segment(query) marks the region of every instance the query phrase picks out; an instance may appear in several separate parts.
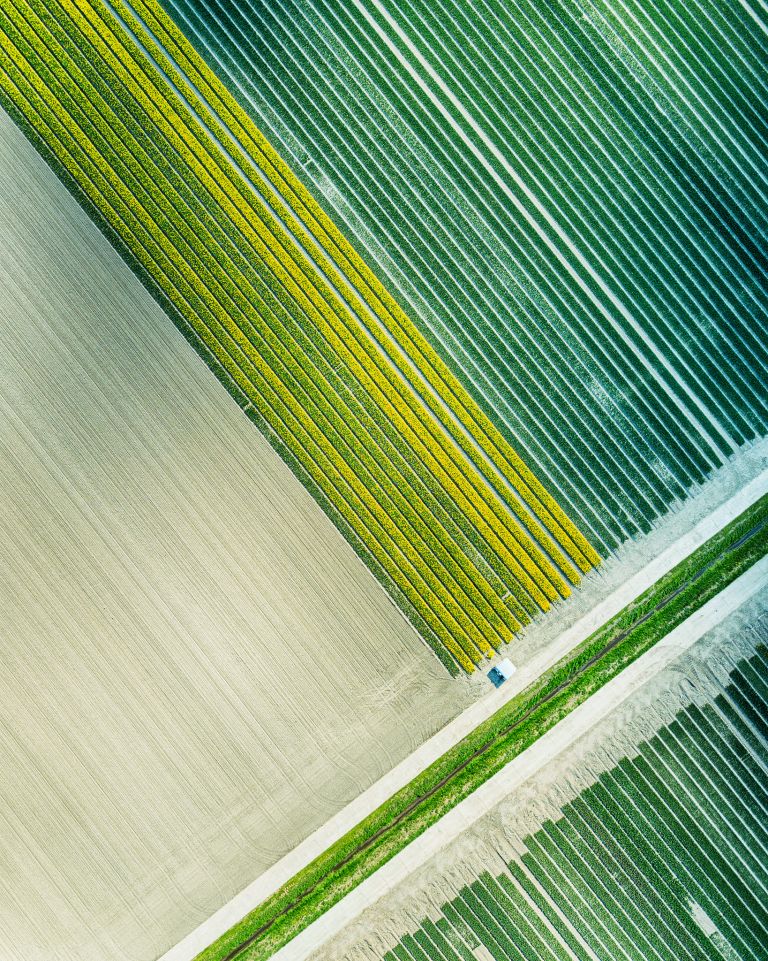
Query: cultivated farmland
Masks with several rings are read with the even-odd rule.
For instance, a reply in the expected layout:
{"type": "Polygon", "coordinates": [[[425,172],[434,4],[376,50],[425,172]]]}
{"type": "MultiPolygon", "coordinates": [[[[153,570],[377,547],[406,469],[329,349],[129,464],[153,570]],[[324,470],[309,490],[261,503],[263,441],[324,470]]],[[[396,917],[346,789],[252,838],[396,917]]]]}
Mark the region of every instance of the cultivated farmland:
{"type": "Polygon", "coordinates": [[[163,0],[164,4],[350,238],[359,246],[426,336],[589,538],[604,553],[642,530],[747,440],[766,433],[768,369],[766,239],[768,228],[768,33],[765,6],[724,0],[357,0],[163,0]]]}
{"type": "MultiPolygon", "coordinates": [[[[731,483],[764,471],[768,414],[768,17],[761,0],[91,0],[8,0],[0,5],[0,102],[50,170],[2,117],[0,312],[0,628],[4,632],[0,740],[0,952],[38,961],[149,961],[173,945],[173,961],[307,958],[317,929],[340,930],[346,909],[503,781],[671,649],[694,620],[768,579],[763,481],[739,491],[748,508],[735,520],[686,529],[701,504],[715,505],[731,483]],[[397,767],[481,690],[476,668],[521,635],[515,680],[397,767]],[[563,604],[587,577],[590,587],[570,609],[585,615],[558,646],[563,604]],[[671,547],[638,573],[643,548],[671,547]]],[[[751,607],[755,620],[709,640],[648,688],[636,714],[618,711],[609,740],[585,740],[565,784],[559,760],[521,821],[513,797],[488,837],[473,832],[447,857],[339,951],[355,961],[560,961],[757,960],[768,937],[765,702],[768,661],[765,610],[751,607]]]]}
{"type": "Polygon", "coordinates": [[[357,923],[354,929],[314,957],[320,961],[471,961],[478,958],[535,958],[544,961],[710,961],[715,958],[761,961],[768,934],[764,895],[768,881],[768,598],[763,591],[642,687],[604,721],[506,797],[504,801],[357,923]]]}
{"type": "Polygon", "coordinates": [[[7,106],[273,444],[315,496],[451,672],[470,671],[571,588],[599,559],[598,553],[321,210],[153,0],[131,6],[87,0],[15,0],[0,11],[0,85],[7,106]]]}
{"type": "Polygon", "coordinates": [[[0,716],[0,957],[29,961],[152,961],[449,719],[468,698],[417,638],[306,491],[251,425],[7,116],[0,117],[0,634],[2,645],[0,716]]]}

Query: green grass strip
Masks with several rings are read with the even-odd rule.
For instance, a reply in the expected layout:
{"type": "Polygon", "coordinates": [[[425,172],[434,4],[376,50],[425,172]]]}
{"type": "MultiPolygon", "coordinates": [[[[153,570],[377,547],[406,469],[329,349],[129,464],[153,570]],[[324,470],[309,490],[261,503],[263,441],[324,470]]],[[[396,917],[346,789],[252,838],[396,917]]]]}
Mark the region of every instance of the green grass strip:
{"type": "Polygon", "coordinates": [[[264,961],[503,767],[756,562],[768,552],[768,494],[695,551],[494,714],[312,862],[197,957],[197,961],[264,961]]]}

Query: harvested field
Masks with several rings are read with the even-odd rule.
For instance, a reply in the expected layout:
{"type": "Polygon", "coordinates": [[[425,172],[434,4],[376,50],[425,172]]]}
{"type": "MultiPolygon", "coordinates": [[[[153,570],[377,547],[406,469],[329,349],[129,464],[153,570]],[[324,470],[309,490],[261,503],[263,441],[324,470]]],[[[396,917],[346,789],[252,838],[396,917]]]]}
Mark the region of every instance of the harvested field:
{"type": "Polygon", "coordinates": [[[3,694],[0,711],[0,956],[28,961],[151,961],[459,711],[470,695],[464,684],[451,681],[313,500],[225,392],[8,117],[1,115],[0,130],[0,620],[3,694]]]}

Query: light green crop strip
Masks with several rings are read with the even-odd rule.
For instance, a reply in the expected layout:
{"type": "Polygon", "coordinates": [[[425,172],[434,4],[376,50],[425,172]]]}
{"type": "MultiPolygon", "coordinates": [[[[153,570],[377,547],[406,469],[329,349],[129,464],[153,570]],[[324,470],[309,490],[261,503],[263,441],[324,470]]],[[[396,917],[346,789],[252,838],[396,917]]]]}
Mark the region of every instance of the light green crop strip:
{"type": "Polygon", "coordinates": [[[556,569],[500,501],[491,497],[491,491],[432,419],[424,417],[425,412],[407,381],[396,373],[340,301],[245,182],[233,172],[209,136],[168,87],[162,91],[162,76],[145,60],[138,47],[127,48],[123,38],[127,38],[102,5],[81,0],[60,0],[61,5],[70,13],[178,153],[187,163],[213,199],[227,212],[236,228],[253,242],[255,235],[263,242],[265,259],[317,325],[330,324],[353,354],[356,373],[361,369],[383,388],[388,403],[397,408],[408,430],[418,436],[428,457],[435,460],[472,509],[480,530],[490,531],[494,549],[541,608],[545,611],[560,592],[567,595],[569,589],[556,569]]]}
{"type": "MultiPolygon", "coordinates": [[[[316,241],[339,268],[368,306],[392,333],[397,335],[400,345],[506,480],[585,572],[601,561],[598,554],[507,442],[434,350],[298,179],[157,2],[153,0],[134,0],[133,5],[144,17],[151,29],[173,54],[207,101],[210,109],[233,133],[243,152],[268,179],[316,241]]],[[[116,0],[115,6],[125,7],[121,0],[116,0]]],[[[536,533],[540,543],[547,543],[536,533]]]]}
{"type": "MultiPolygon", "coordinates": [[[[466,422],[474,403],[396,305],[377,291],[372,273],[345,254],[345,242],[243,113],[215,90],[216,78],[199,73],[193,50],[178,47],[173,26],[151,0],[134,3],[183,63],[188,54],[195,88],[122,0],[106,5],[97,0],[14,0],[3,10],[17,35],[16,45],[3,36],[4,91],[159,286],[251,401],[419,616],[464,670],[512,636],[534,604],[545,611],[558,594],[566,596],[579,575],[561,549],[584,571],[591,563],[553,511],[504,448],[498,463],[493,439],[481,443],[466,422]],[[428,472],[425,488],[453,503],[509,571],[512,599],[506,605],[413,489],[398,487],[396,467],[375,462],[382,454],[365,425],[305,350],[295,359],[285,347],[297,334],[280,331],[279,310],[285,310],[322,352],[331,349],[364,392],[353,395],[374,420],[382,414],[416,455],[409,469],[428,472]],[[170,178],[154,184],[115,132],[123,124],[114,102],[127,120],[150,130],[155,155],[172,164],[170,178]],[[181,203],[203,205],[202,233],[168,200],[179,188],[181,203]],[[254,252],[262,291],[253,286],[242,264],[243,242],[254,252]],[[90,45],[96,89],[78,67],[77,53],[90,45]],[[118,94],[109,107],[109,91],[100,94],[101,58],[118,94]],[[229,126],[197,95],[198,88],[221,107],[229,126]],[[230,132],[232,125],[246,149],[245,161],[230,132]],[[503,496],[505,481],[522,498],[503,496]],[[228,255],[216,233],[234,243],[228,255]],[[559,547],[535,518],[553,532],[559,547]],[[248,176],[269,205],[251,187],[248,176]]],[[[134,140],[137,155],[155,164],[134,140]]]]}

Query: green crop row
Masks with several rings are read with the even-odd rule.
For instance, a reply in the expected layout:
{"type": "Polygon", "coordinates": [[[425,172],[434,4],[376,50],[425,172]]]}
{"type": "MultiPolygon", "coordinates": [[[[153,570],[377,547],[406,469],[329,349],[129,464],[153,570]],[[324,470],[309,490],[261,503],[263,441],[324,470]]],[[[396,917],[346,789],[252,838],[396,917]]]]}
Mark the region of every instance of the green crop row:
{"type": "Polygon", "coordinates": [[[760,717],[765,715],[768,689],[754,670],[765,663],[760,644],[750,658],[740,661],[721,693],[678,710],[674,719],[616,764],[521,842],[525,852],[508,863],[508,872],[495,877],[485,869],[442,905],[439,921],[423,920],[418,929],[405,935],[385,958],[412,961],[433,958],[471,961],[468,952],[483,944],[497,958],[535,957],[554,961],[572,956],[581,961],[597,956],[674,961],[682,957],[701,961],[712,956],[712,942],[691,911],[691,899],[701,906],[740,957],[759,958],[768,933],[768,911],[759,895],[768,877],[760,854],[768,842],[768,831],[761,813],[765,792],[761,758],[766,757],[768,726],[757,732],[740,718],[737,694],[747,673],[756,681],[751,700],[760,717]],[[441,953],[433,954],[430,945],[440,946],[441,953]]]}
{"type": "MultiPolygon", "coordinates": [[[[416,232],[416,228],[409,224],[409,209],[399,210],[395,202],[393,213],[398,229],[403,229],[410,228],[412,234],[416,232]]],[[[291,78],[291,71],[287,71],[281,74],[279,83],[285,80],[286,83],[290,83],[292,88],[297,91],[297,96],[301,97],[301,83],[291,78]]],[[[524,410],[528,400],[522,396],[519,397],[515,396],[515,402],[520,401],[514,405],[516,411],[524,410]]],[[[465,323],[465,314],[460,317],[453,324],[453,318],[451,314],[452,329],[460,331],[465,323]]],[[[355,148],[345,148],[344,141],[338,141],[336,145],[331,144],[332,147],[337,146],[339,150],[346,150],[347,153],[355,148]]],[[[308,110],[312,110],[314,116],[317,117],[317,108],[312,109],[312,98],[310,94],[306,105],[308,110]]],[[[537,429],[541,432],[550,429],[544,426],[544,422],[540,422],[537,429]]],[[[516,385],[509,384],[509,391],[516,392],[516,385]]],[[[323,150],[328,145],[328,141],[323,141],[323,150]]],[[[561,489],[565,489],[561,477],[560,479],[561,489]]],[[[547,442],[552,443],[554,439],[547,437],[547,442]]],[[[598,496],[604,497],[606,495],[601,492],[598,496]]],[[[410,259],[410,248],[407,255],[410,259]]],[[[377,207],[377,218],[379,215],[377,207]]],[[[579,469],[574,466],[574,470],[579,469]]],[[[313,127],[313,136],[315,129],[313,127]]],[[[345,119],[349,119],[348,115],[345,119]]],[[[539,392],[541,391],[541,386],[539,392]]]]}
{"type": "MultiPolygon", "coordinates": [[[[143,239],[137,246],[146,253],[139,258],[157,281],[158,275],[152,266],[164,262],[162,257],[152,252],[158,239],[151,217],[146,213],[152,204],[156,207],[155,221],[164,222],[169,233],[176,232],[175,246],[164,255],[169,263],[174,259],[173,255],[178,249],[185,250],[185,259],[194,264],[194,252],[202,265],[195,273],[186,265],[176,265],[176,274],[164,273],[160,278],[161,283],[180,272],[189,291],[195,292],[193,298],[183,294],[184,286],[175,286],[186,299],[187,311],[189,302],[202,303],[208,302],[209,311],[218,319],[198,333],[209,348],[230,371],[238,384],[248,397],[253,398],[255,367],[248,368],[245,358],[252,364],[254,359],[252,340],[242,332],[247,329],[254,313],[230,283],[225,292],[226,281],[222,272],[201,247],[192,233],[173,221],[173,211],[164,200],[162,191],[147,181],[147,176],[132,154],[125,149],[120,156],[119,144],[115,144],[115,133],[107,119],[109,108],[115,111],[120,108],[120,103],[110,105],[108,94],[104,94],[101,112],[93,105],[99,101],[91,97],[78,99],[79,84],[85,84],[83,76],[77,76],[77,83],[72,79],[76,76],[77,58],[73,56],[67,74],[61,64],[61,50],[54,59],[45,56],[47,50],[39,45],[48,27],[54,30],[59,24],[49,19],[47,26],[37,14],[45,15],[46,7],[36,1],[28,6],[18,7],[25,12],[15,20],[19,45],[26,44],[26,57],[16,57],[16,66],[23,75],[27,59],[38,58],[41,77],[52,86],[58,84],[72,97],[71,114],[76,115],[75,104],[82,108],[81,124],[68,144],[77,144],[77,148],[60,157],[68,169],[76,175],[80,168],[71,161],[83,149],[89,163],[103,178],[105,174],[97,149],[83,144],[83,130],[91,123],[102,142],[118,154],[122,180],[117,179],[107,170],[105,179],[109,186],[101,193],[90,193],[92,201],[99,205],[99,198],[120,198],[125,210],[142,223],[142,229],[151,240],[143,239]],[[242,316],[242,328],[232,323],[226,313],[211,298],[210,289],[222,290],[217,297],[225,303],[227,298],[237,306],[242,316]],[[124,185],[131,177],[136,184],[136,193],[131,193],[124,185]],[[148,193],[139,204],[137,199],[139,185],[148,193]],[[213,275],[205,286],[199,279],[208,275],[213,275]],[[233,358],[237,360],[238,371],[231,372],[233,358]]],[[[513,629],[518,623],[501,605],[496,594],[491,590],[486,590],[486,596],[482,598],[474,583],[455,562],[443,544],[439,542],[419,519],[394,485],[375,466],[364,468],[375,472],[388,503],[393,504],[416,526],[423,543],[429,543],[429,549],[434,557],[438,558],[448,572],[457,594],[466,596],[468,609],[482,610],[489,620],[481,622],[491,638],[496,633],[500,641],[510,639],[509,624],[513,629]],[[507,625],[501,621],[506,616],[507,625]]],[[[362,448],[351,436],[345,422],[334,416],[317,388],[291,360],[281,344],[273,339],[270,345],[273,351],[277,351],[286,367],[286,377],[292,376],[295,384],[300,382],[317,408],[321,408],[329,426],[345,443],[348,457],[357,463],[362,448]]],[[[437,602],[443,615],[451,607],[448,623],[461,624],[467,636],[471,635],[475,638],[468,647],[473,653],[475,647],[486,654],[490,648],[485,639],[468,620],[463,609],[454,604],[453,597],[440,586],[435,590],[442,593],[437,602]]],[[[420,561],[408,543],[403,543],[395,526],[385,518],[383,522],[379,519],[379,529],[388,527],[387,536],[388,555],[405,556],[413,566],[420,561]]],[[[358,500],[353,502],[371,518],[377,506],[370,501],[366,491],[355,485],[356,478],[350,473],[346,464],[333,463],[331,474],[341,474],[344,479],[357,493],[358,500]]],[[[81,17],[75,5],[66,4],[66,8],[79,20],[79,25],[85,35],[100,43],[88,21],[81,17]]],[[[118,213],[118,206],[104,210],[112,210],[111,222],[116,232],[125,234],[125,225],[131,219],[118,213]]],[[[55,118],[59,129],[66,129],[71,122],[68,112],[63,111],[55,118]]],[[[40,116],[50,121],[52,108],[40,107],[40,116]]],[[[46,100],[44,88],[38,84],[36,90],[40,104],[46,100]]],[[[185,311],[185,299],[176,304],[181,311],[185,311]]],[[[198,310],[196,318],[199,326],[199,317],[205,313],[198,310]]],[[[60,142],[66,148],[67,138],[60,142]]],[[[504,547],[497,533],[499,546],[504,547]]],[[[156,111],[158,105],[148,104],[156,111]]],[[[160,117],[155,113],[153,118],[159,121],[160,117]]],[[[425,614],[423,603],[418,605],[425,614]]],[[[115,57],[115,66],[119,58],[111,52],[115,57]]],[[[93,182],[93,173],[88,177],[93,182]]],[[[162,243],[157,249],[164,249],[162,243]]],[[[432,580],[429,573],[426,580],[432,580]]]]}
{"type": "Polygon", "coordinates": [[[144,90],[151,90],[150,85],[137,86],[129,76],[127,86],[155,120],[168,139],[186,159],[192,150],[192,168],[211,195],[228,214],[238,229],[253,243],[254,236],[245,217],[248,212],[257,218],[251,221],[260,230],[260,239],[265,245],[262,252],[270,267],[300,305],[319,326],[330,325],[334,334],[343,339],[345,349],[355,352],[350,365],[362,362],[368,375],[372,375],[386,395],[387,404],[395,407],[403,423],[418,434],[429,455],[436,460],[480,516],[479,523],[490,528],[495,536],[494,547],[509,564],[511,557],[504,544],[508,540],[517,561],[516,573],[541,607],[546,608],[557,595],[550,580],[561,586],[561,593],[567,593],[567,587],[550,563],[524,531],[509,515],[490,502],[487,485],[472,470],[458,471],[450,466],[450,458],[456,451],[440,431],[433,431],[431,436],[421,425],[419,402],[405,382],[382,358],[380,353],[361,332],[360,328],[315,272],[299,264],[300,260],[281,226],[258,199],[239,183],[227,178],[226,164],[205,150],[206,135],[200,130],[193,136],[194,123],[187,120],[190,128],[182,127],[181,143],[177,135],[179,123],[168,124],[163,111],[158,114],[156,98],[148,108],[144,90]],[[207,164],[215,161],[221,176],[208,174],[207,164]],[[232,187],[226,191],[221,190],[221,184],[232,187]]]}
{"type": "MultiPolygon", "coordinates": [[[[501,537],[499,536],[501,532],[498,528],[495,532],[498,538],[496,542],[497,545],[502,544],[501,537]]],[[[530,568],[527,571],[527,573],[534,573],[530,568]]],[[[492,521],[496,518],[491,514],[490,516],[492,521]]],[[[540,596],[536,598],[541,604],[541,598],[540,596]]],[[[486,512],[486,521],[489,515],[486,512]]],[[[477,485],[475,483],[475,489],[477,489],[477,485]]],[[[551,594],[547,595],[552,598],[551,594]]],[[[466,495],[466,491],[462,492],[466,495]]],[[[539,553],[539,557],[541,556],[539,553]]]]}
{"type": "MultiPolygon", "coordinates": [[[[436,403],[428,389],[421,394],[449,431],[454,429],[447,412],[455,414],[473,439],[534,512],[586,571],[600,559],[545,490],[458,382],[444,363],[287,166],[154,0],[142,1],[136,4],[152,29],[175,54],[234,134],[241,149],[233,148],[234,156],[245,154],[277,190],[267,198],[310,251],[319,243],[352,286],[352,291],[335,270],[330,274],[337,288],[345,291],[348,300],[355,305],[362,299],[384,326],[371,328],[385,350],[393,334],[403,351],[445,404],[436,403]]],[[[526,520],[532,533],[569,576],[575,573],[566,558],[539,526],[526,520]]],[[[484,464],[459,430],[453,434],[466,453],[482,471],[484,464]]],[[[225,127],[217,126],[216,137],[226,143],[229,139],[225,127]]],[[[177,79],[180,73],[165,59],[164,65],[177,79]]],[[[142,42],[152,44],[152,34],[143,32],[142,42]]],[[[185,85],[185,95],[195,97],[189,87],[185,85]]]]}

